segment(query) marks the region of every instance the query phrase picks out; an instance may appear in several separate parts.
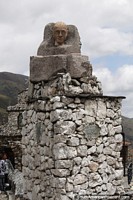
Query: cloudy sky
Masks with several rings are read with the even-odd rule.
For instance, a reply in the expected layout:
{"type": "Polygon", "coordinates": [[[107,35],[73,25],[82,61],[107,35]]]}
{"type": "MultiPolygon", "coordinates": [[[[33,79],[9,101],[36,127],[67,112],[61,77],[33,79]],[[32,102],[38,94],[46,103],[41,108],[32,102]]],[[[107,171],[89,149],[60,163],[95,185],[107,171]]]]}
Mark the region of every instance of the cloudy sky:
{"type": "Polygon", "coordinates": [[[29,62],[30,56],[36,55],[37,49],[43,38],[43,32],[45,25],[52,22],[63,21],[67,24],[74,24],[78,29],[80,34],[82,45],[82,54],[88,55],[90,61],[93,66],[93,74],[95,74],[102,83],[103,89],[105,95],[126,96],[126,100],[123,100],[122,113],[125,116],[133,118],[133,39],[133,0],[59,0],[0,0],[0,71],[6,71],[14,73],[29,75],[29,62]]]}

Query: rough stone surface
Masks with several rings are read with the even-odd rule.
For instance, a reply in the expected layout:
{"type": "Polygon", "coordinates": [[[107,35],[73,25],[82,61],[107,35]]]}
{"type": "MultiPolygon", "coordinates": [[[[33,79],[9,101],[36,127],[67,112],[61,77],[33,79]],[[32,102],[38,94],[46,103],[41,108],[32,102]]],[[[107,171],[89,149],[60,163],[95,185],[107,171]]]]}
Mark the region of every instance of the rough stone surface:
{"type": "Polygon", "coordinates": [[[32,82],[47,81],[51,78],[55,76],[58,72],[65,72],[67,67],[67,57],[64,55],[55,55],[51,56],[41,56],[31,57],[30,62],[30,79],[32,82]]]}
{"type": "MultiPolygon", "coordinates": [[[[23,113],[24,117],[24,123],[27,126],[22,128],[22,134],[25,139],[23,143],[23,170],[25,179],[28,184],[38,186],[38,190],[34,190],[34,194],[31,188],[26,183],[25,197],[31,196],[31,200],[34,196],[42,198],[52,199],[70,198],[74,200],[78,194],[80,198],[92,194],[101,194],[105,193],[109,195],[115,195],[118,191],[124,191],[124,189],[122,190],[122,164],[119,156],[116,157],[117,151],[115,147],[121,143],[121,135],[115,128],[114,123],[115,119],[110,118],[109,122],[106,121],[107,115],[107,106],[113,102],[118,106],[110,109],[115,113],[118,119],[122,118],[118,109],[121,103],[119,98],[95,97],[94,99],[78,96],[79,100],[77,102],[77,97],[68,97],[65,95],[55,96],[49,100],[45,100],[45,106],[41,111],[39,105],[41,100],[37,100],[27,106],[27,112],[23,113]],[[38,130],[34,127],[40,122],[42,124],[38,130]],[[92,117],[96,120],[91,120],[87,122],[88,117],[92,117]],[[88,132],[84,131],[86,125],[88,132]],[[91,137],[86,136],[86,134],[91,134],[91,137]],[[98,115],[102,112],[103,108],[103,112],[102,116],[98,115]],[[26,147],[28,143],[29,145],[28,151],[26,147]],[[114,134],[110,134],[112,129],[114,134]],[[116,169],[116,164],[120,167],[116,169]],[[35,116],[33,122],[31,119],[35,116]],[[41,155],[41,161],[38,160],[41,155]],[[45,124],[44,128],[40,128],[45,124]]],[[[121,126],[120,122],[117,126],[121,126]]]]}

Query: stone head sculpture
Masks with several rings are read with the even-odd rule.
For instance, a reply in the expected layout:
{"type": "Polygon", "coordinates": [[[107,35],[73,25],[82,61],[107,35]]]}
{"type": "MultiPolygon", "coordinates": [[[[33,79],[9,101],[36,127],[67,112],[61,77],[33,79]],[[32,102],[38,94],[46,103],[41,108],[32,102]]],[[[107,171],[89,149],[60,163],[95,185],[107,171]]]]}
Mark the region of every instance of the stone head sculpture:
{"type": "Polygon", "coordinates": [[[58,22],[54,23],[50,23],[46,25],[44,31],[43,40],[40,45],[37,52],[37,55],[41,56],[48,55],[67,54],[74,53],[80,53],[80,49],[81,45],[80,38],[77,28],[73,25],[67,25],[63,22],[58,22]]]}
{"type": "Polygon", "coordinates": [[[50,23],[45,26],[43,40],[38,49],[37,53],[37,57],[31,57],[30,64],[30,78],[31,82],[47,81],[51,80],[56,77],[58,73],[64,73],[69,72],[72,78],[91,77],[92,77],[92,67],[89,62],[87,56],[82,56],[80,52],[81,43],[80,41],[80,37],[77,28],[73,25],[67,25],[63,22],[58,22],[54,23],[50,23]]]}
{"type": "Polygon", "coordinates": [[[53,37],[55,42],[55,46],[63,45],[67,37],[68,33],[68,29],[67,25],[63,22],[58,22],[54,24],[53,29],[53,37]]]}

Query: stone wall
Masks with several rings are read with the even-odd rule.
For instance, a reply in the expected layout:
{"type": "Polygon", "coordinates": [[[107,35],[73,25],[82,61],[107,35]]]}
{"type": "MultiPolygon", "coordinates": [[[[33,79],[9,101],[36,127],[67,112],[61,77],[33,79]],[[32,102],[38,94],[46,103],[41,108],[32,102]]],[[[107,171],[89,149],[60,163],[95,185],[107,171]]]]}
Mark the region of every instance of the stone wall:
{"type": "MultiPolygon", "coordinates": [[[[60,83],[64,84],[63,91],[67,90],[65,95],[57,95],[50,98],[38,99],[33,98],[33,102],[29,102],[27,109],[23,113],[22,143],[23,147],[23,159],[22,157],[23,170],[25,181],[25,198],[34,200],[39,199],[63,200],[66,199],[78,199],[81,197],[89,197],[89,195],[113,195],[123,193],[122,181],[123,173],[122,158],[120,157],[120,153],[122,146],[122,137],[121,133],[122,129],[121,124],[121,103],[122,97],[109,97],[100,95],[98,96],[78,94],[81,88],[80,83],[77,92],[72,94],[68,92],[69,84],[71,85],[71,91],[74,91],[75,85],[72,89],[72,82],[69,82],[67,89],[66,88],[68,74],[60,77],[60,83]]],[[[42,91],[43,84],[42,86],[40,82],[40,86],[34,85],[35,96],[41,93],[38,91],[46,92],[46,90],[42,91]]],[[[49,90],[54,87],[50,85],[49,90]]]]}
{"type": "Polygon", "coordinates": [[[117,97],[103,96],[102,85],[93,74],[92,66],[88,60],[88,56],[84,56],[80,54],[80,38],[76,26],[68,26],[62,23],[48,24],[45,29],[43,41],[39,47],[37,56],[32,56],[30,60],[30,78],[28,91],[27,95],[28,99],[24,112],[22,114],[22,160],[24,179],[24,199],[33,200],[87,200],[102,196],[106,199],[115,195],[119,196],[124,193],[124,189],[122,185],[123,172],[122,159],[120,155],[123,140],[122,136],[121,117],[121,102],[124,97],[117,97]],[[54,42],[53,32],[55,24],[58,30],[56,33],[57,37],[54,42]],[[63,38],[63,30],[68,30],[68,36],[63,38]]]}
{"type": "Polygon", "coordinates": [[[16,169],[21,170],[22,170],[22,144],[21,140],[22,138],[21,134],[22,124],[22,113],[25,109],[27,100],[26,101],[27,95],[27,91],[22,91],[18,96],[18,102],[17,104],[13,106],[9,106],[7,109],[8,113],[8,123],[0,127],[0,148],[8,149],[12,150],[13,156],[14,154],[15,167],[16,169]]]}

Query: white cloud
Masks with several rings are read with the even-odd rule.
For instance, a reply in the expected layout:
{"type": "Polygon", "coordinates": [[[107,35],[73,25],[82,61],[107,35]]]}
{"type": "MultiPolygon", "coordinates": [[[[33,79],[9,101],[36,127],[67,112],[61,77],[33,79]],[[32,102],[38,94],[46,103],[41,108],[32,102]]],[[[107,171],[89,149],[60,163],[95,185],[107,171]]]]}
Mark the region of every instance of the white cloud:
{"type": "MultiPolygon", "coordinates": [[[[133,11],[133,0],[69,0],[65,1],[61,0],[14,0],[1,0],[0,3],[0,65],[0,71],[6,71],[24,74],[29,71],[29,64],[30,56],[36,55],[36,51],[43,38],[43,32],[45,25],[51,22],[63,21],[69,24],[74,24],[78,29],[80,34],[82,45],[82,53],[89,56],[90,60],[99,57],[108,55],[108,57],[113,54],[129,55],[133,55],[133,11]]],[[[116,70],[115,76],[110,72],[108,68],[102,68],[100,72],[101,76],[99,79],[105,82],[108,76],[108,89],[106,85],[104,85],[105,91],[115,93],[119,92],[128,96],[127,100],[124,102],[128,102],[131,108],[131,97],[129,98],[130,93],[132,97],[131,87],[132,83],[131,73],[128,74],[129,66],[124,66],[121,68],[116,70]],[[118,86],[118,81],[123,83],[118,86]],[[126,74],[125,79],[123,74],[126,74]]],[[[132,65],[130,68],[130,72],[132,71],[132,65]]]]}
{"type": "Polygon", "coordinates": [[[125,65],[116,70],[116,72],[112,73],[110,70],[105,67],[100,67],[96,69],[95,69],[94,73],[102,83],[104,95],[121,96],[125,96],[127,100],[123,100],[123,104],[122,111],[124,116],[133,117],[133,91],[132,87],[133,83],[133,65],[125,65]]]}
{"type": "Polygon", "coordinates": [[[90,56],[94,58],[102,56],[110,55],[115,53],[119,53],[127,55],[132,55],[133,53],[133,33],[128,33],[120,32],[120,31],[113,28],[107,28],[93,27],[92,31],[88,29],[88,33],[87,36],[89,36],[88,38],[92,38],[87,41],[87,38],[84,39],[86,39],[85,47],[86,53],[88,50],[88,48],[89,46],[90,56]]]}
{"type": "MultiPolygon", "coordinates": [[[[0,28],[4,34],[1,40],[11,40],[18,35],[22,35],[22,41],[25,40],[25,34],[30,34],[31,36],[30,41],[32,38],[32,46],[29,45],[29,49],[32,54],[32,48],[36,48],[36,39],[38,38],[39,43],[39,35],[41,41],[41,34],[44,27],[47,23],[52,22],[58,21],[62,20],[69,24],[74,24],[78,27],[83,45],[83,51],[89,54],[90,56],[95,57],[104,55],[108,55],[115,52],[120,52],[124,53],[129,54],[133,53],[132,42],[133,44],[133,35],[132,31],[133,15],[132,8],[133,10],[133,4],[132,0],[107,0],[93,0],[93,2],[90,0],[74,1],[68,0],[69,1],[53,0],[54,1],[42,0],[11,0],[13,1],[7,0],[1,0],[0,5],[0,28]],[[2,25],[4,24],[5,28],[2,25]]],[[[20,46],[23,52],[25,48],[20,46]]],[[[1,47],[3,51],[4,43],[1,47]]],[[[10,47],[10,42],[8,44],[10,47]]],[[[23,57],[25,56],[21,54],[23,57]]]]}
{"type": "Polygon", "coordinates": [[[118,74],[117,72],[116,80],[119,82],[117,83],[121,83],[119,85],[119,89],[126,93],[130,91],[130,92],[133,91],[132,89],[133,83],[133,65],[126,65],[118,69],[118,74]]]}

